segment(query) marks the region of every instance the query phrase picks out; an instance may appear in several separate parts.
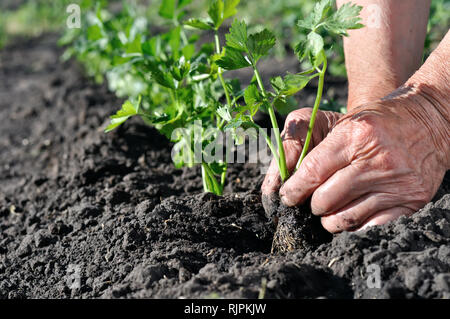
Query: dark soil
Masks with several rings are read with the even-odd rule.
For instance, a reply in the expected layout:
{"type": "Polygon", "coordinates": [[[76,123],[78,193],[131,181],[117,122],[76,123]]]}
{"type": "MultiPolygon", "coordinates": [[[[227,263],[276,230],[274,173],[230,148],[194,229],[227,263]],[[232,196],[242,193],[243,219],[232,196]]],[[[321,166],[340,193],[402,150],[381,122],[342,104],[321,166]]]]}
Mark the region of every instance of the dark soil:
{"type": "Polygon", "coordinates": [[[117,298],[150,297],[179,298],[232,297],[255,298],[263,288],[265,298],[359,298],[363,297],[450,298],[450,197],[447,179],[435,201],[410,218],[403,217],[393,223],[356,233],[344,233],[334,236],[331,241],[309,250],[300,249],[284,254],[270,254],[275,227],[265,217],[259,190],[262,180],[259,168],[253,165],[232,165],[225,197],[202,193],[199,169],[175,170],[171,162],[169,143],[156,132],[137,119],[111,135],[102,132],[108,117],[121,103],[102,85],[96,85],[86,78],[76,62],[59,62],[61,51],[55,46],[56,36],[45,36],[28,42],[17,42],[0,52],[0,298],[117,298]],[[379,265],[381,272],[381,288],[367,288],[368,265],[379,265]]]}

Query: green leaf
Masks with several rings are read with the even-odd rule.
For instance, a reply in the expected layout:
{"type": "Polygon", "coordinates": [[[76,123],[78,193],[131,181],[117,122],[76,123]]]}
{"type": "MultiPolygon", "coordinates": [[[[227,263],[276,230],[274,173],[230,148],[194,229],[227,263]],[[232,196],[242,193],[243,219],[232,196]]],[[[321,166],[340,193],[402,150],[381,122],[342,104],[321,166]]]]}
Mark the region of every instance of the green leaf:
{"type": "Polygon", "coordinates": [[[315,59],[317,62],[317,58],[322,51],[324,47],[324,41],[322,37],[318,34],[314,32],[310,32],[307,37],[307,38],[299,42],[295,48],[295,52],[298,56],[301,62],[307,55],[310,59],[311,63],[316,66],[319,64],[313,62],[315,59]]]}
{"type": "Polygon", "coordinates": [[[272,32],[266,29],[258,33],[250,35],[248,39],[247,46],[249,52],[253,58],[255,63],[263,56],[267,55],[268,51],[275,46],[276,39],[272,32]]]}
{"type": "Polygon", "coordinates": [[[238,118],[234,118],[230,121],[227,124],[224,128],[224,130],[233,130],[241,126],[244,122],[241,117],[236,117],[238,118]]]}
{"type": "Polygon", "coordinates": [[[316,56],[323,50],[324,46],[324,41],[322,37],[318,34],[314,32],[312,32],[308,34],[307,39],[308,43],[307,46],[310,53],[314,56],[316,56]]]}
{"type": "Polygon", "coordinates": [[[334,0],[322,0],[318,2],[317,2],[314,8],[312,16],[314,21],[315,25],[319,24],[327,15],[328,12],[332,9],[334,4],[334,0]]]}
{"type": "Polygon", "coordinates": [[[151,73],[153,79],[159,84],[163,86],[171,89],[175,89],[175,85],[174,80],[171,74],[167,72],[162,72],[164,71],[160,70],[158,64],[155,62],[149,62],[147,65],[151,73]]]}
{"type": "Polygon", "coordinates": [[[303,75],[299,74],[289,74],[285,76],[284,81],[284,87],[282,91],[280,92],[284,95],[288,95],[286,96],[292,95],[303,89],[309,82],[311,80],[312,76],[303,75]]]}
{"type": "Polygon", "coordinates": [[[298,25],[299,27],[314,31],[317,27],[327,15],[327,14],[333,6],[334,2],[333,0],[321,0],[315,4],[313,12],[307,16],[307,17],[302,20],[298,21],[298,25]]]}
{"type": "Polygon", "coordinates": [[[180,9],[184,7],[192,2],[192,0],[178,0],[178,8],[180,9]]]}
{"type": "Polygon", "coordinates": [[[224,69],[229,70],[234,70],[244,68],[251,66],[251,63],[244,57],[240,51],[235,49],[235,48],[230,47],[226,47],[224,49],[225,51],[224,55],[219,59],[216,62],[216,64],[224,69]]]}
{"type": "Polygon", "coordinates": [[[185,57],[184,56],[179,59],[179,60],[172,68],[171,73],[176,80],[178,81],[182,81],[188,74],[190,70],[190,63],[186,61],[185,57]]]}
{"type": "Polygon", "coordinates": [[[350,3],[346,3],[337,10],[337,11],[333,13],[331,17],[326,21],[325,28],[329,31],[344,36],[348,36],[347,30],[352,29],[358,29],[363,27],[364,25],[361,24],[361,19],[359,15],[363,7],[350,3]]]}
{"type": "Polygon", "coordinates": [[[177,0],[162,0],[162,2],[159,11],[159,15],[162,17],[169,19],[173,19],[175,15],[176,5],[177,0]]]}
{"type": "Polygon", "coordinates": [[[187,59],[185,60],[190,60],[195,53],[195,46],[194,44],[190,44],[183,47],[182,52],[183,56],[187,59]]]}
{"type": "Polygon", "coordinates": [[[304,88],[308,84],[310,80],[317,76],[315,75],[310,75],[302,73],[296,74],[292,74],[288,73],[284,78],[278,77],[270,79],[272,86],[278,95],[285,96],[289,96],[293,95],[304,88]]]}
{"type": "Polygon", "coordinates": [[[130,54],[131,53],[142,53],[141,35],[137,35],[135,39],[131,42],[127,44],[126,51],[126,53],[130,54]]]}
{"type": "Polygon", "coordinates": [[[239,21],[236,19],[232,24],[228,34],[226,34],[226,36],[227,46],[233,48],[242,52],[246,52],[248,51],[247,46],[247,41],[248,37],[247,32],[247,26],[245,22],[243,21],[239,21]]]}
{"type": "Polygon", "coordinates": [[[224,2],[224,6],[223,19],[225,20],[237,14],[237,10],[236,8],[237,6],[240,2],[240,0],[225,0],[224,2]]]}
{"type": "Polygon", "coordinates": [[[296,98],[292,96],[285,98],[279,98],[275,99],[274,104],[274,106],[279,114],[287,116],[288,114],[297,109],[298,109],[298,103],[296,98]]]}
{"type": "Polygon", "coordinates": [[[89,41],[96,41],[103,38],[102,31],[101,27],[98,25],[93,25],[87,28],[87,37],[89,41]]]}
{"type": "Polygon", "coordinates": [[[271,79],[271,81],[270,81],[273,88],[276,93],[279,94],[284,87],[284,83],[282,78],[281,76],[277,76],[277,77],[271,79]]]}
{"type": "Polygon", "coordinates": [[[228,122],[230,122],[232,119],[232,117],[228,107],[227,107],[221,106],[223,107],[219,107],[216,112],[222,119],[228,122]]]}
{"type": "Polygon", "coordinates": [[[223,20],[224,4],[222,0],[212,0],[209,7],[208,12],[209,15],[213,22],[216,29],[220,27],[223,22],[223,20]]]}
{"type": "Polygon", "coordinates": [[[216,30],[222,25],[225,20],[235,15],[237,12],[236,6],[239,4],[240,0],[212,0],[208,9],[208,13],[213,23],[216,30]]]}
{"type": "Polygon", "coordinates": [[[184,24],[191,27],[198,29],[205,30],[210,30],[214,29],[214,25],[211,21],[204,19],[190,19],[186,21],[185,20],[184,24]]]}
{"type": "Polygon", "coordinates": [[[175,59],[178,59],[179,57],[179,51],[181,44],[181,26],[178,26],[170,31],[167,35],[169,36],[169,44],[172,50],[172,54],[173,54],[175,59]]]}
{"type": "Polygon", "coordinates": [[[250,84],[252,85],[248,86],[244,93],[244,97],[245,103],[249,106],[253,106],[257,104],[262,102],[261,94],[260,93],[256,85],[254,84],[250,84]]]}
{"type": "Polygon", "coordinates": [[[157,56],[158,54],[158,38],[156,37],[154,37],[146,41],[141,44],[142,52],[147,55],[152,56],[157,56]]]}
{"type": "Polygon", "coordinates": [[[135,106],[132,102],[128,101],[127,101],[123,104],[121,109],[114,115],[110,117],[111,119],[110,124],[105,130],[105,132],[109,132],[113,130],[122,124],[126,121],[131,117],[136,115],[140,113],[139,112],[140,98],[138,102],[135,106]]]}

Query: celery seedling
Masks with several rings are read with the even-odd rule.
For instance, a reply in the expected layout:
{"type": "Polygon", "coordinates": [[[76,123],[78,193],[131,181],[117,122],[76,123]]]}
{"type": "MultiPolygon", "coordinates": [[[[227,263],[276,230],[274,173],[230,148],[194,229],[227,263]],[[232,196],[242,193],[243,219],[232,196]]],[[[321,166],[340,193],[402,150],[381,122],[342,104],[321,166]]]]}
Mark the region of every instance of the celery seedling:
{"type": "Polygon", "coordinates": [[[277,145],[276,149],[269,137],[261,130],[278,166],[281,178],[284,183],[290,176],[286,165],[284,150],[274,111],[275,108],[285,106],[288,98],[301,90],[314,78],[318,78],[318,85],[316,97],[303,150],[296,167],[298,169],[306,155],[311,139],[317,113],[321,103],[325,76],[327,68],[327,57],[325,53],[323,37],[317,31],[322,28],[331,33],[344,36],[348,35],[346,30],[361,28],[359,14],[362,8],[348,3],[335,11],[333,0],[322,0],[316,4],[312,13],[305,19],[298,22],[299,27],[308,30],[308,35],[295,47],[295,52],[301,62],[307,59],[310,65],[309,70],[296,74],[288,74],[283,77],[277,77],[270,80],[274,92],[267,91],[263,84],[257,64],[262,57],[267,55],[269,51],[275,44],[275,37],[270,31],[266,30],[248,36],[246,22],[235,21],[226,37],[227,44],[223,53],[217,64],[224,69],[231,70],[249,67],[253,69],[255,79],[245,91],[245,105],[234,108],[225,107],[221,109],[222,116],[228,123],[225,129],[234,130],[238,127],[249,127],[260,128],[252,118],[260,107],[269,113],[277,145]]]}

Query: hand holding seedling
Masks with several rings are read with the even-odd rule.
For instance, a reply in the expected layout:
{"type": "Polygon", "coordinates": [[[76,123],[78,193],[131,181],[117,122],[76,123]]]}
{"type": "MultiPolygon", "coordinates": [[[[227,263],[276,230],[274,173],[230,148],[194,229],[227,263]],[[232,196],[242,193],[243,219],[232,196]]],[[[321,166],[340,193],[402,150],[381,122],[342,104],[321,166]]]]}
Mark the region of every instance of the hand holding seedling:
{"type": "MultiPolygon", "coordinates": [[[[352,33],[345,43],[350,84],[349,113],[340,119],[334,127],[330,127],[333,117],[318,114],[318,124],[321,115],[324,123],[313,141],[313,148],[294,175],[280,188],[280,195],[283,203],[289,206],[299,205],[311,196],[312,213],[322,217],[322,225],[330,232],[356,229],[385,223],[402,215],[409,215],[421,208],[432,199],[450,165],[450,109],[449,105],[450,89],[448,82],[450,78],[450,32],[418,72],[414,75],[399,89],[394,91],[414,70],[420,62],[420,54],[411,50],[419,48],[424,36],[404,31],[412,25],[425,28],[427,11],[419,8],[425,2],[410,1],[406,6],[397,2],[388,5],[393,17],[386,30],[365,28],[352,33]],[[379,39],[382,32],[388,32],[384,42],[366,42],[379,39]],[[410,10],[410,16],[403,11],[402,18],[394,13],[398,10],[410,10]],[[393,91],[395,92],[382,99],[378,99],[393,91]],[[415,16],[422,11],[423,18],[415,16]],[[380,74],[386,75],[385,82],[380,74]],[[402,22],[398,19],[412,20],[402,22]]],[[[296,136],[297,142],[285,140],[286,158],[294,162],[299,153],[299,145],[303,143],[305,123],[295,118],[308,115],[298,111],[287,119],[285,130],[285,137],[296,136]]],[[[272,164],[263,186],[266,208],[280,183],[272,164]]]]}

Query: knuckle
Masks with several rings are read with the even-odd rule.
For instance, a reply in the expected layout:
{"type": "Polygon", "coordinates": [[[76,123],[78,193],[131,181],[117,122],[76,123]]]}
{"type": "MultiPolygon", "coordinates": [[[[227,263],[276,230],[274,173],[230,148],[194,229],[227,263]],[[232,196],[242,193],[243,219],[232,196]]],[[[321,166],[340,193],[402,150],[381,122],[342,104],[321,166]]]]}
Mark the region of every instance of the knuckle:
{"type": "Polygon", "coordinates": [[[355,142],[359,144],[367,145],[368,144],[378,144],[379,141],[376,126],[371,123],[363,122],[359,122],[352,125],[353,137],[355,142]]]}
{"type": "Polygon", "coordinates": [[[297,124],[303,124],[309,121],[310,116],[311,118],[312,109],[310,108],[301,108],[303,109],[296,110],[288,114],[286,118],[286,124],[294,123],[297,124]]]}
{"type": "Polygon", "coordinates": [[[320,163],[317,159],[316,157],[312,156],[307,159],[307,160],[303,161],[303,162],[300,168],[302,170],[302,174],[303,178],[307,179],[311,184],[319,184],[323,179],[324,181],[325,177],[323,173],[319,170],[316,168],[320,167],[320,163]]]}
{"type": "Polygon", "coordinates": [[[397,167],[399,163],[399,161],[392,152],[385,150],[386,151],[379,152],[377,156],[374,158],[374,162],[373,164],[375,168],[380,170],[385,171],[395,170],[397,167]]]}

